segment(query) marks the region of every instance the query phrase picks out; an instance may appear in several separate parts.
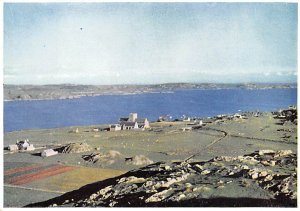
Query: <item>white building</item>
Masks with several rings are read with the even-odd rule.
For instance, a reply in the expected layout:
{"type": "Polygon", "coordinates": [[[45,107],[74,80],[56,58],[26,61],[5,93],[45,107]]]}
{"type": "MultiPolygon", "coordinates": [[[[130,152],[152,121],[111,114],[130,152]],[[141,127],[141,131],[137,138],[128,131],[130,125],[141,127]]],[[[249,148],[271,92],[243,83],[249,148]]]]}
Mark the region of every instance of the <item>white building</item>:
{"type": "Polygon", "coordinates": [[[146,119],[148,118],[138,118],[139,119],[136,119],[137,124],[138,122],[138,128],[144,128],[147,129],[145,128],[150,128],[150,125],[148,120],[146,119]]]}
{"type": "Polygon", "coordinates": [[[44,150],[41,154],[42,157],[47,157],[52,156],[58,154],[58,152],[53,150],[54,149],[48,149],[44,150]]]}
{"type": "Polygon", "coordinates": [[[129,116],[128,122],[135,122],[137,120],[138,116],[138,114],[136,113],[130,113],[129,116]]]}
{"type": "Polygon", "coordinates": [[[122,126],[122,130],[126,130],[137,129],[140,127],[138,127],[138,123],[136,122],[123,122],[119,124],[122,126]]]}
{"type": "Polygon", "coordinates": [[[203,120],[200,120],[199,123],[200,126],[204,125],[203,124],[203,120]]]}
{"type": "Polygon", "coordinates": [[[122,128],[123,127],[119,124],[112,124],[114,125],[110,125],[110,131],[120,131],[122,128]]]}
{"type": "MultiPolygon", "coordinates": [[[[120,125],[122,130],[139,129],[143,129],[150,128],[150,124],[147,118],[138,118],[138,114],[136,113],[131,113],[130,112],[129,117],[123,117],[119,119],[119,125],[120,125]]],[[[114,130],[113,128],[112,131],[114,130]]]]}
{"type": "Polygon", "coordinates": [[[184,117],[183,120],[185,122],[190,122],[191,121],[190,117],[184,117]]]}

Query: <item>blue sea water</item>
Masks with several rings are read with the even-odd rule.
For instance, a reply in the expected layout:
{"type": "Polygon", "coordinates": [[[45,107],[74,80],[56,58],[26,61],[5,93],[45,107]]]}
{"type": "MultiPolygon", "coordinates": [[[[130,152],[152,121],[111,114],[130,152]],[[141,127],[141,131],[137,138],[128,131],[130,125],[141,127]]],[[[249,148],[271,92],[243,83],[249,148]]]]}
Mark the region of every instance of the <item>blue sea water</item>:
{"type": "Polygon", "coordinates": [[[222,90],[180,90],[173,93],[153,93],[130,95],[110,95],[91,97],[84,97],[77,99],[55,100],[25,101],[12,101],[4,102],[4,132],[16,131],[25,129],[46,128],[99,124],[116,123],[120,117],[127,116],[131,112],[137,112],[140,117],[146,117],[152,121],[156,121],[160,115],[170,115],[174,118],[179,118],[183,115],[190,116],[203,117],[214,116],[220,114],[233,114],[239,111],[271,111],[297,104],[297,89],[279,89],[257,90],[233,89],[224,89],[222,90]]]}

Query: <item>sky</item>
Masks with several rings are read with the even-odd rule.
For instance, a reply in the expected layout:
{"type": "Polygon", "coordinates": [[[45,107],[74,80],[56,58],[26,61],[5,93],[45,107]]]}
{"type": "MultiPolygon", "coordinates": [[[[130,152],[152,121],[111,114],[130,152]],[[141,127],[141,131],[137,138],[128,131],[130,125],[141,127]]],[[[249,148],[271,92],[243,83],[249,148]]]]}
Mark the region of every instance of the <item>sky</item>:
{"type": "Polygon", "coordinates": [[[298,12],[296,3],[142,3],[4,3],[4,50],[4,84],[59,84],[63,83],[82,84],[149,84],[179,82],[186,82],[199,83],[204,82],[223,83],[266,82],[276,82],[293,83],[297,81],[297,18],[298,12]]]}

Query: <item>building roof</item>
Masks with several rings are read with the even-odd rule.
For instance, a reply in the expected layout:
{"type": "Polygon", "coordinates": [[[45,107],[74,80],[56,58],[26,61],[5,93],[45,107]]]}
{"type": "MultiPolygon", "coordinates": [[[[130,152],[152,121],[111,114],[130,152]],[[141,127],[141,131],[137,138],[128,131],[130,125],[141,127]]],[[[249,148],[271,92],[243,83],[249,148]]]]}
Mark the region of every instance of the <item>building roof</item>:
{"type": "Polygon", "coordinates": [[[135,124],[138,124],[135,122],[131,122],[123,121],[125,122],[121,122],[120,124],[126,126],[133,126],[134,128],[135,124]]]}
{"type": "Polygon", "coordinates": [[[127,117],[121,117],[119,121],[121,122],[125,122],[129,120],[129,118],[127,117]]]}
{"type": "Polygon", "coordinates": [[[148,119],[144,118],[138,118],[137,117],[136,122],[141,123],[146,123],[144,122],[148,119]]]}
{"type": "Polygon", "coordinates": [[[122,126],[119,124],[114,124],[110,126],[111,128],[120,127],[122,126]]]}

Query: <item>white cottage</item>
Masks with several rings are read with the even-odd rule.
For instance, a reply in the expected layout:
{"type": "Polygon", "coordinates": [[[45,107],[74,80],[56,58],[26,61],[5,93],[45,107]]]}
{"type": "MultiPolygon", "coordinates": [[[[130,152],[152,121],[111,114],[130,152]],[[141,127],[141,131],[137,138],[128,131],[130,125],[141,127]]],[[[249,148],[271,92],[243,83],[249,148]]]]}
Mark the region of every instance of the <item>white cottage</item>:
{"type": "Polygon", "coordinates": [[[110,125],[110,131],[120,131],[122,128],[123,127],[119,124],[112,124],[114,125],[110,125]]]}
{"type": "Polygon", "coordinates": [[[119,124],[122,126],[122,130],[125,130],[138,129],[138,123],[136,122],[123,122],[119,124]]]}
{"type": "Polygon", "coordinates": [[[139,118],[137,119],[136,120],[137,124],[138,122],[138,128],[150,128],[150,125],[148,120],[146,119],[148,118],[139,118]]]}

